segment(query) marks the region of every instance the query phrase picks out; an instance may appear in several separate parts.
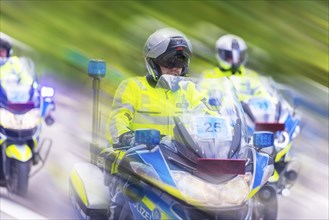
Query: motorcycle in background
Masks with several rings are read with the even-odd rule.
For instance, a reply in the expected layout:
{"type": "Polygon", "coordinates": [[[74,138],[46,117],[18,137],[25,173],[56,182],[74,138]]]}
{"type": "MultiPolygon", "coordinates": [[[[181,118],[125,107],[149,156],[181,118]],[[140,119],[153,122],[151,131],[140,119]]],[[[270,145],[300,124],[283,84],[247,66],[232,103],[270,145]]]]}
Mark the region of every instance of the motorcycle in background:
{"type": "Polygon", "coordinates": [[[247,77],[239,76],[233,76],[231,79],[236,87],[239,98],[241,100],[243,108],[246,114],[246,119],[248,127],[248,131],[250,135],[257,131],[269,131],[274,132],[275,139],[274,142],[274,147],[264,149],[274,160],[274,164],[275,168],[273,176],[269,179],[269,183],[275,187],[278,193],[284,196],[289,195],[289,190],[293,185],[298,175],[300,164],[296,159],[292,157],[292,149],[293,141],[299,134],[301,130],[301,117],[294,106],[289,103],[279,92],[273,79],[269,77],[260,76],[259,85],[257,86],[251,86],[252,83],[255,83],[255,80],[247,77]]]}
{"type": "MultiPolygon", "coordinates": [[[[0,138],[1,156],[0,185],[6,187],[9,192],[21,196],[27,196],[29,178],[42,168],[46,160],[52,145],[52,140],[48,138],[40,139],[40,134],[42,130],[42,120],[48,125],[53,125],[54,120],[51,114],[55,109],[55,104],[53,100],[54,89],[50,87],[42,87],[37,84],[37,80],[34,71],[29,72],[34,77],[34,82],[30,85],[18,85],[15,83],[7,83],[4,87],[1,82],[0,91],[0,138]],[[35,169],[31,168],[36,165],[35,169]]],[[[22,58],[22,64],[28,64],[27,59],[22,58]]]]}
{"type": "MultiPolygon", "coordinates": [[[[205,105],[168,118],[168,129],[172,129],[172,136],[161,136],[159,131],[154,129],[139,129],[134,132],[134,142],[129,146],[122,146],[116,149],[108,148],[101,153],[95,163],[77,163],[71,172],[69,184],[70,198],[78,219],[106,219],[111,190],[111,178],[119,178],[118,185],[122,190],[125,203],[118,219],[250,219],[258,213],[263,213],[265,208],[270,209],[272,207],[254,206],[254,197],[266,183],[273,172],[273,162],[268,154],[260,152],[265,148],[273,145],[273,132],[254,132],[252,142],[249,142],[243,111],[240,103],[235,96],[235,91],[229,81],[225,78],[198,82],[198,80],[174,76],[162,76],[159,80],[158,89],[164,89],[173,94],[180,88],[194,87],[208,98],[209,103],[205,105]]],[[[98,74],[102,71],[96,68],[93,77],[99,80],[98,74]]],[[[274,214],[276,219],[276,208],[274,214]]],[[[98,122],[94,117],[93,121],[98,122]]]]}

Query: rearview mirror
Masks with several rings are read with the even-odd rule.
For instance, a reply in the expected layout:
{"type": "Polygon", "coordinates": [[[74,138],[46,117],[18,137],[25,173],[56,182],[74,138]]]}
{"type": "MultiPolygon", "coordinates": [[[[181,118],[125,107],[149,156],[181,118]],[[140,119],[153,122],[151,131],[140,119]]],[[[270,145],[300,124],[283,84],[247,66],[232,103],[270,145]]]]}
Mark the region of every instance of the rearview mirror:
{"type": "Polygon", "coordinates": [[[41,88],[41,96],[44,97],[53,97],[54,95],[54,89],[51,87],[45,87],[45,86],[41,88]]]}

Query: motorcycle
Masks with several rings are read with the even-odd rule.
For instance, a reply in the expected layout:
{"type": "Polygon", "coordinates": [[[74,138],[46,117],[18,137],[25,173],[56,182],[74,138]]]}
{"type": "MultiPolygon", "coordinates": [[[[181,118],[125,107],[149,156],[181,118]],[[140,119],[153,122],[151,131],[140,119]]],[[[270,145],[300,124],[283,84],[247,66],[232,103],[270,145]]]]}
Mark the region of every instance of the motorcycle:
{"type": "MultiPolygon", "coordinates": [[[[38,172],[43,166],[49,153],[52,143],[51,139],[45,138],[40,141],[39,138],[42,128],[42,119],[48,125],[55,123],[51,113],[55,108],[55,104],[52,98],[54,94],[53,88],[49,87],[41,87],[37,84],[37,80],[33,71],[30,71],[35,81],[30,85],[18,85],[15,81],[7,82],[1,81],[0,92],[0,145],[1,149],[0,154],[1,165],[0,176],[0,185],[6,187],[9,193],[24,197],[28,191],[28,186],[29,178],[38,172]],[[36,165],[36,169],[31,168],[36,165]]],[[[21,57],[22,64],[27,64],[31,61],[21,57]]]]}
{"type": "Polygon", "coordinates": [[[236,87],[239,98],[241,100],[243,108],[246,114],[246,119],[248,127],[248,131],[250,135],[256,131],[269,131],[274,132],[274,136],[275,138],[273,147],[264,149],[274,160],[274,164],[275,168],[273,176],[268,180],[275,188],[278,194],[285,196],[289,196],[289,190],[294,184],[297,178],[300,165],[298,161],[292,157],[292,148],[293,140],[300,134],[301,128],[301,117],[294,106],[289,103],[279,92],[273,79],[269,77],[261,76],[260,75],[259,86],[252,88],[251,84],[256,82],[255,80],[247,77],[237,76],[239,77],[230,77],[236,87]]]}
{"type": "Polygon", "coordinates": [[[124,202],[119,219],[250,219],[262,210],[254,211],[254,196],[266,183],[273,172],[273,162],[268,154],[260,152],[262,149],[273,145],[273,132],[254,132],[251,142],[248,137],[242,108],[235,95],[233,87],[227,79],[205,80],[199,84],[197,80],[184,77],[170,76],[163,76],[159,78],[158,87],[173,93],[181,88],[193,86],[209,100],[196,108],[188,110],[168,118],[168,129],[172,131],[172,135],[162,136],[158,130],[147,128],[134,131],[134,142],[129,146],[118,146],[104,150],[99,156],[96,163],[80,163],[75,165],[71,173],[69,183],[70,199],[78,219],[107,219],[111,191],[115,189],[111,184],[112,177],[118,179],[118,186],[122,191],[124,202]]]}

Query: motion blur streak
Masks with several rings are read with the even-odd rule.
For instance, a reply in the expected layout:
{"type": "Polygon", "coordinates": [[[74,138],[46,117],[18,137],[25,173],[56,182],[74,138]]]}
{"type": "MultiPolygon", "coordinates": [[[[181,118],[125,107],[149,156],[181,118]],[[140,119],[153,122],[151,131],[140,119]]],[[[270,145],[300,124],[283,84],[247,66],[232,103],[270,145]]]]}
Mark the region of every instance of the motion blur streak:
{"type": "Polygon", "coordinates": [[[15,219],[29,219],[42,220],[46,220],[48,219],[22,206],[20,206],[16,203],[12,202],[11,201],[4,198],[1,198],[1,211],[15,219]]]}

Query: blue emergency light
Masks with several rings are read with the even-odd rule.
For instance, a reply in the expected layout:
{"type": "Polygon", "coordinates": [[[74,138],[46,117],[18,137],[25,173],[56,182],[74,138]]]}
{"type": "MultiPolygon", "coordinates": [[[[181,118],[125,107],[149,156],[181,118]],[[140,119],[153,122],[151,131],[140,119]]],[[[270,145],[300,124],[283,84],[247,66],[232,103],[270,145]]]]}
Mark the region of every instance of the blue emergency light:
{"type": "Polygon", "coordinates": [[[269,147],[274,145],[274,136],[273,132],[259,131],[261,132],[254,132],[253,137],[253,142],[254,146],[258,147],[259,148],[264,148],[269,147]]]}
{"type": "Polygon", "coordinates": [[[135,143],[139,144],[143,144],[151,146],[158,145],[160,142],[160,133],[158,130],[152,129],[139,129],[135,131],[135,143]]]}
{"type": "Polygon", "coordinates": [[[105,61],[93,59],[89,61],[88,66],[88,75],[95,78],[104,77],[106,73],[106,65],[105,61]]]}

